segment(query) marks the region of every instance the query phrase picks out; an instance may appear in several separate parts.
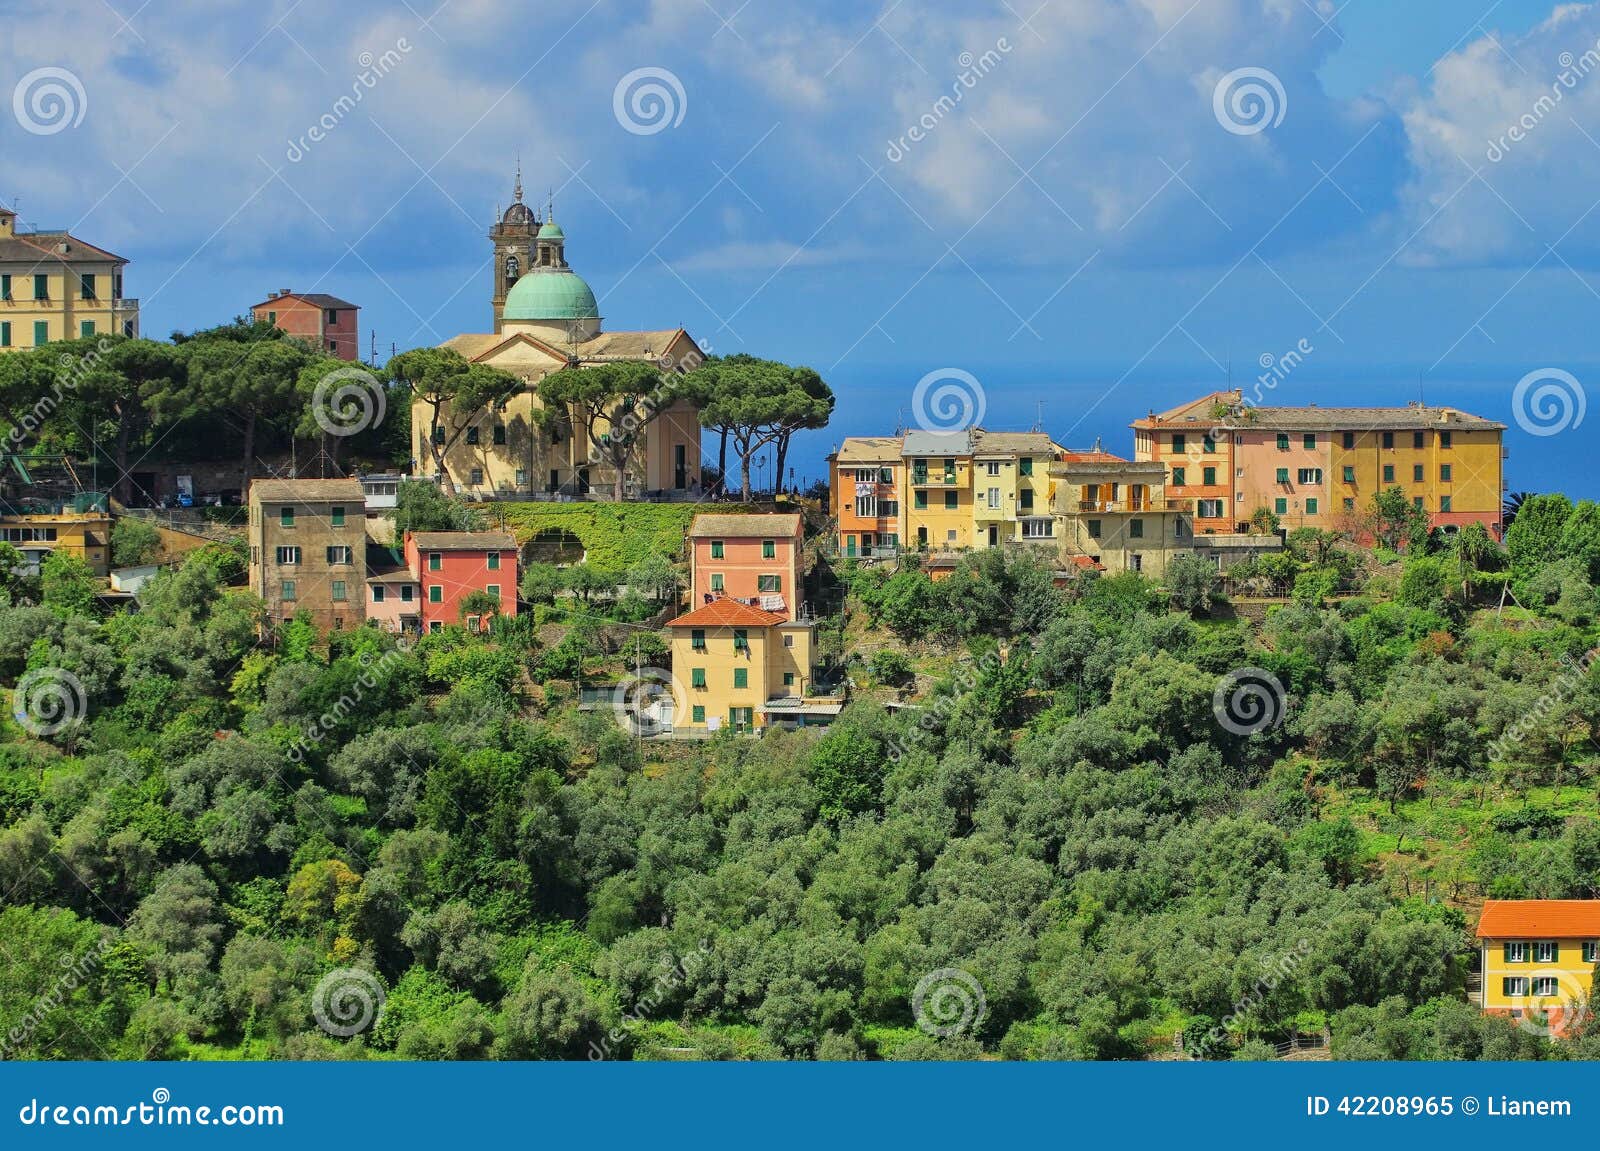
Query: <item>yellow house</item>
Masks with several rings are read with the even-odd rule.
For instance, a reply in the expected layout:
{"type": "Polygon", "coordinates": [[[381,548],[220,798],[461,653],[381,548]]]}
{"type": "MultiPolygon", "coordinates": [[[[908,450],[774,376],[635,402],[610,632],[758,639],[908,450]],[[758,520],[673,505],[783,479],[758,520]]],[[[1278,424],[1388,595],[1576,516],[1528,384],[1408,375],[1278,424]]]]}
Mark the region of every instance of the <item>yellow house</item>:
{"type": "Polygon", "coordinates": [[[977,533],[974,519],[972,477],[973,431],[942,432],[908,431],[901,446],[907,485],[912,497],[906,512],[906,543],[920,550],[964,550],[975,546],[977,533]]]}
{"type": "Polygon", "coordinates": [[[128,261],[63,231],[18,231],[16,213],[0,207],[0,351],[35,348],[56,341],[108,335],[138,336],[138,301],[123,298],[123,271],[128,261]]]}
{"type": "Polygon", "coordinates": [[[413,454],[422,475],[435,474],[430,433],[444,450],[444,466],[458,491],[472,499],[525,499],[554,495],[630,499],[652,492],[690,494],[701,492],[701,430],[696,409],[682,400],[667,406],[645,426],[627,477],[616,477],[610,464],[593,462],[595,438],[610,432],[604,419],[589,429],[574,413],[552,434],[542,430],[535,414],[543,405],[537,394],[540,380],[553,371],[637,359],[659,364],[664,374],[692,370],[705,356],[684,329],[604,332],[593,289],[564,261],[564,231],[549,217],[540,222],[518,198],[496,236],[494,332],[459,335],[443,343],[469,361],[500,369],[525,381],[522,390],[492,408],[457,413],[445,406],[437,433],[431,431],[432,407],[420,399],[413,404],[413,454]]]}
{"type": "Polygon", "coordinates": [[[814,646],[812,623],[797,621],[724,597],[670,621],[674,687],[674,730],[697,733],[730,729],[741,732],[758,731],[775,722],[825,722],[840,710],[836,701],[806,701],[805,690],[811,679],[814,646]]]}
{"type": "Polygon", "coordinates": [[[1482,522],[1497,539],[1502,535],[1503,471],[1502,424],[1452,409],[1413,407],[1406,409],[1365,409],[1361,423],[1346,418],[1330,435],[1330,488],[1335,525],[1349,528],[1371,509],[1373,495],[1380,491],[1399,486],[1414,505],[1428,513],[1431,525],[1453,530],[1472,522],[1482,522]]]}
{"type": "Polygon", "coordinates": [[[1600,900],[1488,900],[1484,905],[1476,933],[1480,945],[1481,985],[1478,993],[1479,1007],[1488,1012],[1509,1014],[1514,1018],[1543,1016],[1553,1034],[1561,1034],[1589,997],[1596,962],[1600,955],[1600,900]]]}
{"type": "Polygon", "coordinates": [[[1138,572],[1158,581],[1164,578],[1171,557],[1194,549],[1193,499],[1170,499],[1166,493],[1166,465],[1158,460],[1128,462],[1098,449],[1086,452],[1066,452],[1064,461],[1051,469],[1059,484],[1054,509],[1060,525],[1060,548],[1065,561],[1076,566],[1094,565],[1110,574],[1138,572]]]}
{"type": "Polygon", "coordinates": [[[35,575],[42,561],[58,549],[84,559],[96,576],[106,576],[109,570],[112,518],[105,509],[103,496],[85,496],[76,501],[44,504],[33,501],[17,506],[0,505],[0,540],[15,547],[22,553],[26,569],[35,575]]]}
{"type": "Polygon", "coordinates": [[[1055,528],[1051,504],[1054,482],[1049,471],[1063,451],[1044,432],[1004,433],[974,429],[971,467],[975,547],[993,547],[1016,542],[1049,542],[1054,538],[1055,528]]]}

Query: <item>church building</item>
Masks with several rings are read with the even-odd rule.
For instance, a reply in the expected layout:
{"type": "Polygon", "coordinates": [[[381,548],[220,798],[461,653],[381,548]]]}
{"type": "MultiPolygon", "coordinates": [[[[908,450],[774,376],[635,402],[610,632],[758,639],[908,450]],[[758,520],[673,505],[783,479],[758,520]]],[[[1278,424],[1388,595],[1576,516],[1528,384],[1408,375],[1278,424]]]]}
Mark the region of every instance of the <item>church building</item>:
{"type": "MultiPolygon", "coordinates": [[[[446,412],[441,436],[446,444],[445,465],[458,492],[468,499],[529,499],[562,496],[621,499],[664,498],[700,491],[701,431],[695,408],[683,400],[670,405],[645,426],[630,476],[618,478],[609,462],[595,462],[592,438],[576,412],[547,434],[536,419],[539,383],[549,372],[617,361],[640,360],[658,363],[664,371],[689,371],[705,357],[684,329],[604,331],[595,293],[565,260],[565,234],[554,218],[552,203],[542,217],[525,203],[519,169],[512,204],[488,233],[494,245],[492,332],[459,335],[443,343],[471,362],[488,365],[521,378],[526,386],[502,404],[471,412],[446,412]]],[[[419,401],[413,409],[413,455],[423,475],[432,467],[429,406],[419,401]]]]}

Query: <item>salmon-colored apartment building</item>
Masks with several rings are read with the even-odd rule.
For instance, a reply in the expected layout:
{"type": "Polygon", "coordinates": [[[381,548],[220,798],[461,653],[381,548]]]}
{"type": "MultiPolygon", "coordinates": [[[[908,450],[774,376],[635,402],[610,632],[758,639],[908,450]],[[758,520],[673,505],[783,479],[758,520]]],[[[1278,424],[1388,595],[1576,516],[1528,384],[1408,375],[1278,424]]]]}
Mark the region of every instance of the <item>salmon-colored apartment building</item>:
{"type": "Polygon", "coordinates": [[[708,604],[719,598],[735,599],[790,621],[798,617],[802,600],[803,525],[799,513],[771,514],[703,514],[695,516],[688,534],[692,609],[708,604]]]}
{"type": "Polygon", "coordinates": [[[1505,425],[1452,408],[1415,403],[1402,407],[1267,407],[1248,404],[1238,390],[1216,392],[1134,422],[1136,460],[1162,462],[1168,469],[1167,496],[1195,500],[1194,525],[1197,535],[1240,531],[1260,508],[1273,513],[1282,528],[1311,527],[1360,532],[1378,492],[1398,487],[1414,506],[1428,513],[1430,525],[1450,531],[1470,523],[1483,523],[1497,538],[1501,533],[1505,425]]]}
{"type": "Polygon", "coordinates": [[[258,322],[266,322],[326,355],[349,361],[360,359],[359,323],[359,307],[332,295],[321,293],[296,293],[286,288],[269,294],[268,298],[252,307],[252,317],[258,322]]]}
{"type": "Polygon", "coordinates": [[[462,602],[469,593],[481,590],[500,603],[498,615],[513,617],[517,614],[518,556],[515,539],[509,532],[407,532],[404,543],[405,564],[422,585],[421,624],[426,631],[441,631],[445,626],[462,625],[473,631],[486,630],[491,619],[462,614],[462,602]]]}

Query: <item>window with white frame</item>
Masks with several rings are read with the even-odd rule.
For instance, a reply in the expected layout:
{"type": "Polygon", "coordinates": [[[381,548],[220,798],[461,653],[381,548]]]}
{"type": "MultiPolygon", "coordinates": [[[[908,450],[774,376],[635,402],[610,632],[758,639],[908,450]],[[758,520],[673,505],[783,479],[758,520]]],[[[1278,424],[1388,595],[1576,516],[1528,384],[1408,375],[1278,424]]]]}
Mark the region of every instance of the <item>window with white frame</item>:
{"type": "Polygon", "coordinates": [[[280,565],[296,565],[300,564],[301,550],[300,546],[277,546],[276,551],[276,562],[280,565]]]}
{"type": "Polygon", "coordinates": [[[1541,976],[1533,978],[1532,985],[1532,991],[1533,995],[1542,997],[1555,996],[1558,992],[1557,978],[1553,976],[1541,976]]]}
{"type": "Polygon", "coordinates": [[[1534,944],[1534,956],[1536,962],[1545,963],[1555,962],[1558,953],[1556,943],[1552,941],[1540,941],[1534,944]]]}
{"type": "Polygon", "coordinates": [[[1526,962],[1528,957],[1528,943],[1517,941],[1512,941],[1504,944],[1504,958],[1506,962],[1517,963],[1526,962]]]}
{"type": "Polygon", "coordinates": [[[1049,538],[1053,537],[1053,520],[1046,517],[1037,517],[1023,520],[1022,525],[1022,536],[1026,539],[1049,538]]]}
{"type": "Polygon", "coordinates": [[[1000,461],[986,461],[986,474],[989,476],[999,476],[1001,469],[1000,461]]]}
{"type": "Polygon", "coordinates": [[[1001,505],[1001,489],[997,487],[989,487],[986,494],[987,506],[991,509],[998,509],[1001,505]]]}
{"type": "Polygon", "coordinates": [[[1529,982],[1527,977],[1516,976],[1518,977],[1506,977],[1502,979],[1503,993],[1509,997],[1524,997],[1528,994],[1529,982]]]}
{"type": "Polygon", "coordinates": [[[1583,962],[1592,964],[1600,960],[1600,945],[1595,941],[1591,940],[1582,942],[1582,958],[1583,962]]]}

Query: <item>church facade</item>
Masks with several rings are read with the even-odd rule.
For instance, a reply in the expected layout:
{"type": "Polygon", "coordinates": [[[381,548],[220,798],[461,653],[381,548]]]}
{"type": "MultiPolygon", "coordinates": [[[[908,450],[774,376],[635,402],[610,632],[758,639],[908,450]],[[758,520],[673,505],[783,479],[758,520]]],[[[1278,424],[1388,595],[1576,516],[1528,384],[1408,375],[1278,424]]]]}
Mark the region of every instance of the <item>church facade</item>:
{"type": "MultiPolygon", "coordinates": [[[[519,172],[513,202],[488,233],[494,247],[492,332],[461,334],[443,343],[470,361],[503,370],[523,380],[525,386],[501,404],[469,412],[445,411],[441,435],[446,446],[445,466],[457,491],[467,499],[533,499],[565,496],[620,499],[667,498],[701,491],[701,432],[696,407],[682,400],[668,406],[644,427],[629,476],[618,477],[609,462],[598,461],[590,431],[603,435],[607,427],[588,428],[574,411],[551,432],[543,431],[535,414],[543,407],[538,395],[539,382],[550,372],[624,360],[653,361],[665,372],[689,371],[705,357],[684,329],[605,331],[594,292],[565,260],[565,235],[548,207],[543,218],[523,201],[519,172]]],[[[429,443],[430,409],[420,401],[413,408],[413,456],[424,476],[434,467],[429,443]]]]}

